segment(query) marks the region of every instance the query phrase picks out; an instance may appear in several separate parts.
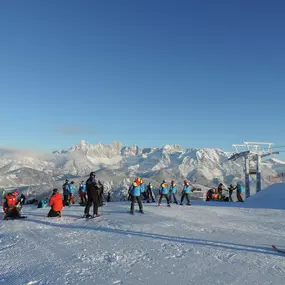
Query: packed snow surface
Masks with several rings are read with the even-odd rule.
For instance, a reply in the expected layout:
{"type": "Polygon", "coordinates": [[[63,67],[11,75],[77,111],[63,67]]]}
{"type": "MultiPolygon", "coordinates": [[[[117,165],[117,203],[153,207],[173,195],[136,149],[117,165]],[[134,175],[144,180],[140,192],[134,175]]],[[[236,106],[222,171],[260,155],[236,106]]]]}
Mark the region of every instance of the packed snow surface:
{"type": "Polygon", "coordinates": [[[135,212],[134,217],[128,213],[130,204],[126,202],[110,202],[101,209],[102,217],[88,220],[81,218],[84,208],[78,205],[64,208],[62,218],[46,218],[49,209],[38,209],[34,206],[24,206],[23,213],[29,217],[25,220],[0,221],[0,284],[34,284],[38,285],[55,284],[130,284],[141,285],[184,284],[211,285],[215,284],[242,285],[285,284],[285,255],[274,251],[270,245],[274,244],[281,248],[285,248],[285,205],[281,206],[278,202],[285,197],[284,184],[277,184],[243,203],[210,202],[194,201],[192,206],[173,205],[169,209],[164,203],[160,208],[155,204],[144,204],[145,215],[135,212]],[[272,193],[278,206],[266,208],[267,192],[272,193]]]}

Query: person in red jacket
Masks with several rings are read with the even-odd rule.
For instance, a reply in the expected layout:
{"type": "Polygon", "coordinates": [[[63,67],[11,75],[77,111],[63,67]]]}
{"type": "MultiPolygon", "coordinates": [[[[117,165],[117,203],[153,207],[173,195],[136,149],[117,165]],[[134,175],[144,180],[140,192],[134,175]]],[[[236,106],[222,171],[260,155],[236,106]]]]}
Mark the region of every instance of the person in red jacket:
{"type": "Polygon", "coordinates": [[[17,197],[19,194],[19,189],[18,191],[17,189],[12,192],[5,195],[5,200],[3,206],[4,215],[4,219],[11,218],[20,218],[21,216],[19,209],[17,209],[17,203],[18,205],[17,197]]]}
{"type": "Polygon", "coordinates": [[[59,193],[57,188],[56,187],[53,191],[53,193],[50,199],[49,204],[51,208],[48,214],[48,217],[61,217],[61,212],[63,208],[63,198],[61,194],[59,193]]]}

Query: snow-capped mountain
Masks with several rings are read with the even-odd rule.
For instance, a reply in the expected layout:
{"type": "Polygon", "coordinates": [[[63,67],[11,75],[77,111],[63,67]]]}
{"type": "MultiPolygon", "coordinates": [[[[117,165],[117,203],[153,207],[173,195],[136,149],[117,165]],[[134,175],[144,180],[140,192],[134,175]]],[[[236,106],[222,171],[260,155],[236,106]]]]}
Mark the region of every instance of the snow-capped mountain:
{"type": "MultiPolygon", "coordinates": [[[[115,196],[119,199],[126,195],[128,187],[132,179],[136,176],[144,177],[146,181],[152,181],[157,187],[164,178],[168,181],[175,180],[180,184],[186,178],[200,185],[207,187],[214,187],[220,182],[227,184],[244,180],[243,167],[243,160],[227,161],[232,154],[219,149],[199,148],[182,149],[179,145],[166,145],[160,148],[140,148],[136,146],[124,146],[116,141],[108,145],[101,143],[92,145],[83,140],[80,143],[66,150],[56,151],[50,154],[8,151],[10,150],[0,151],[0,187],[18,187],[29,186],[40,192],[44,189],[49,192],[52,187],[60,187],[65,177],[71,177],[76,183],[85,179],[91,171],[97,171],[97,175],[104,183],[107,191],[114,190],[115,196]]],[[[263,166],[263,184],[267,185],[270,181],[270,177],[276,176],[276,168],[285,165],[285,163],[276,159],[266,160],[263,166]]]]}

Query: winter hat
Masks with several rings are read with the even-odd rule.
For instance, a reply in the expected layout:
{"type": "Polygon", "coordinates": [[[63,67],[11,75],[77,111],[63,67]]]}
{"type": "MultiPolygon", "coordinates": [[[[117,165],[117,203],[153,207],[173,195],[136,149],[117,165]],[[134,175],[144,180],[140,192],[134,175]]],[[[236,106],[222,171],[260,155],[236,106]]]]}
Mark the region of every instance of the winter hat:
{"type": "Polygon", "coordinates": [[[57,193],[58,191],[57,187],[56,189],[55,187],[53,190],[53,193],[57,193]]]}
{"type": "Polygon", "coordinates": [[[90,176],[94,176],[95,178],[95,175],[96,177],[95,172],[91,172],[90,175],[90,176]]]}
{"type": "Polygon", "coordinates": [[[69,182],[68,178],[67,180],[66,178],[65,182],[69,182]]]}
{"type": "Polygon", "coordinates": [[[71,184],[74,184],[74,181],[71,181],[71,184]]]}

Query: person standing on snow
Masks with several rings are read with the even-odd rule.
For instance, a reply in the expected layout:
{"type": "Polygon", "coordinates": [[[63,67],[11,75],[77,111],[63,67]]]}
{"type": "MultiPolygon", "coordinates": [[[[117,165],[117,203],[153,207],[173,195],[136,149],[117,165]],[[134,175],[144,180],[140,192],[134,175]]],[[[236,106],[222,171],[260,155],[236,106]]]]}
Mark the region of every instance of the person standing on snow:
{"type": "Polygon", "coordinates": [[[134,182],[132,183],[130,191],[131,193],[131,198],[132,200],[130,210],[130,214],[134,214],[134,207],[136,200],[138,203],[139,207],[139,211],[142,213],[144,213],[142,204],[141,199],[141,180],[140,178],[136,178],[134,182]]]}
{"type": "Polygon", "coordinates": [[[100,189],[99,199],[100,197],[99,206],[101,207],[105,205],[104,202],[105,198],[104,200],[104,185],[100,182],[102,181],[98,180],[98,184],[100,189]]]}
{"type": "Polygon", "coordinates": [[[145,184],[143,179],[141,179],[141,185],[140,183],[141,189],[141,194],[143,201],[147,201],[147,195],[145,187],[145,184]]]}
{"type": "Polygon", "coordinates": [[[82,205],[86,206],[87,202],[86,193],[86,185],[83,180],[82,182],[81,180],[81,183],[79,189],[79,194],[81,201],[80,205],[82,205]]]}
{"type": "Polygon", "coordinates": [[[74,181],[70,181],[72,182],[69,184],[69,204],[72,205],[70,204],[75,204],[75,200],[74,193],[75,192],[74,185],[74,181]]]}
{"type": "Polygon", "coordinates": [[[69,186],[69,182],[66,178],[65,182],[62,187],[63,191],[63,206],[68,206],[69,204],[68,200],[69,202],[70,193],[69,186]]]}
{"type": "Polygon", "coordinates": [[[86,187],[88,199],[87,204],[85,208],[84,215],[84,217],[89,218],[92,216],[89,214],[90,208],[93,204],[93,217],[99,217],[100,215],[98,212],[99,205],[99,201],[100,189],[97,182],[95,178],[95,173],[91,171],[90,176],[86,182],[86,187]]]}
{"type": "Polygon", "coordinates": [[[151,202],[155,203],[154,195],[152,190],[153,186],[151,182],[149,182],[149,185],[148,183],[146,191],[147,193],[147,198],[148,196],[147,201],[149,204],[150,200],[151,198],[151,202]]]}
{"type": "Polygon", "coordinates": [[[242,187],[240,182],[238,182],[236,187],[237,193],[236,193],[238,201],[239,202],[244,202],[243,198],[242,197],[243,187],[242,187]]]}
{"type": "Polygon", "coordinates": [[[177,187],[175,181],[172,180],[171,183],[169,193],[170,191],[170,196],[169,200],[171,204],[172,202],[172,197],[173,195],[174,203],[178,204],[177,200],[175,195],[177,191],[177,187]]]}
{"type": "Polygon", "coordinates": [[[49,205],[51,208],[48,214],[48,217],[61,217],[62,215],[61,210],[62,212],[63,206],[63,202],[62,195],[59,193],[57,188],[55,188],[54,190],[53,188],[53,193],[50,199],[49,204],[49,205]]]}
{"type": "Polygon", "coordinates": [[[223,190],[223,185],[221,182],[218,186],[217,191],[218,195],[218,199],[221,200],[223,199],[223,197],[222,193],[224,189],[223,190]]]}
{"type": "Polygon", "coordinates": [[[161,204],[161,201],[163,197],[165,197],[167,201],[167,206],[170,207],[169,198],[168,193],[169,195],[168,184],[166,183],[166,179],[165,181],[164,179],[160,186],[159,192],[160,196],[158,202],[158,206],[162,205],[161,204]]]}
{"type": "Polygon", "coordinates": [[[187,202],[186,206],[187,205],[191,206],[189,205],[191,205],[190,201],[190,197],[189,197],[191,189],[191,186],[189,181],[188,180],[184,180],[184,184],[182,193],[180,205],[183,205],[184,198],[186,198],[187,202]]]}
{"type": "Polygon", "coordinates": [[[229,202],[233,202],[232,197],[233,191],[237,188],[235,187],[231,184],[230,184],[228,188],[229,194],[229,202]]]}

